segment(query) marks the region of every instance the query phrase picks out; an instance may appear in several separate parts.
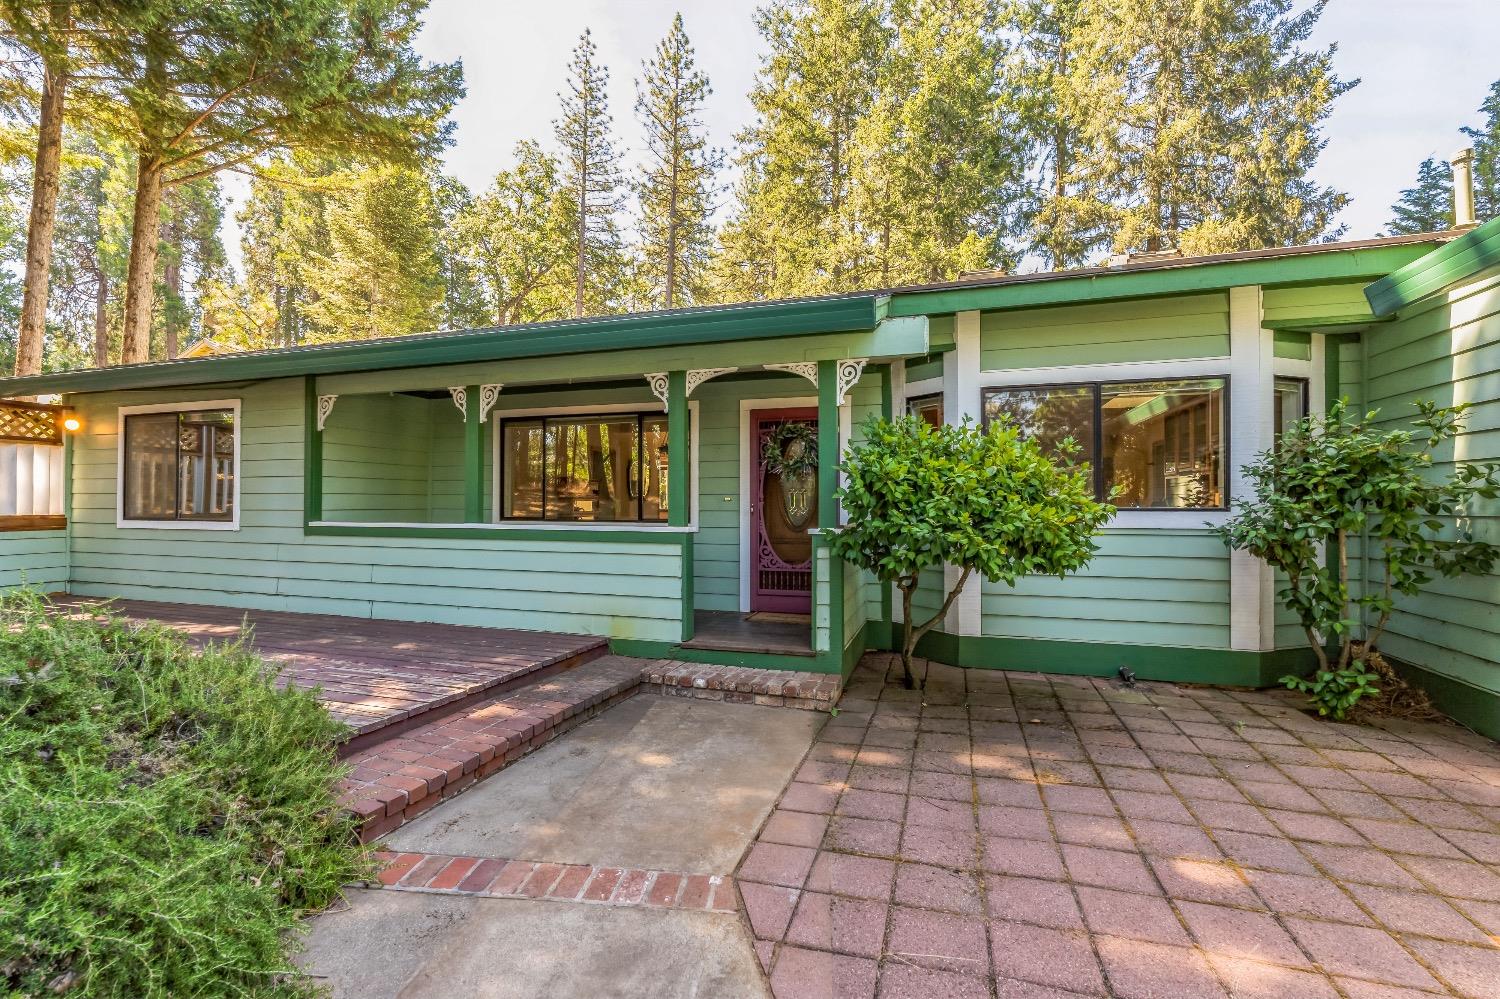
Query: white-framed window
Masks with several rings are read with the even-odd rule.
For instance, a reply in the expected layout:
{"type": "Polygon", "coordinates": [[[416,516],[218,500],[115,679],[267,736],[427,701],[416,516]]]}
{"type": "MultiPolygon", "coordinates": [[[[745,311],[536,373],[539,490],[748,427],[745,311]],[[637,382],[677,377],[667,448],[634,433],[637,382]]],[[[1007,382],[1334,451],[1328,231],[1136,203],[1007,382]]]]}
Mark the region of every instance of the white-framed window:
{"type": "Polygon", "coordinates": [[[237,530],[239,526],[240,492],[240,399],[231,399],[121,407],[118,411],[117,526],[124,528],[160,528],[204,530],[237,530]]]}

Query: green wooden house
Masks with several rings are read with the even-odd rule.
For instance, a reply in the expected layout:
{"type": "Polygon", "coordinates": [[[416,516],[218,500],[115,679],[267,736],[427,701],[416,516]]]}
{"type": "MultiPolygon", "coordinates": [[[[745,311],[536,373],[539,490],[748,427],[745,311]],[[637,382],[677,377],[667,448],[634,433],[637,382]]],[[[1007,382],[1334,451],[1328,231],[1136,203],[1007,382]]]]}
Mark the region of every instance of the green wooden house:
{"type": "MultiPolygon", "coordinates": [[[[891,647],[892,594],[830,555],[825,539],[838,525],[836,459],[869,415],[914,412],[934,421],[989,420],[1006,413],[1040,436],[1084,441],[1100,492],[1121,487],[1120,509],[1088,570],[1071,579],[1029,578],[1013,588],[973,580],[925,646],[931,656],[965,666],[1107,674],[1126,664],[1142,677],[1262,686],[1304,660],[1300,631],[1275,604],[1273,576],[1256,560],[1227,552],[1207,529],[1245,489],[1239,467],[1273,443],[1279,427],[1343,394],[1400,422],[1418,397],[1476,403],[1458,450],[1468,459],[1500,457],[1500,222],[1466,230],[1200,257],[1125,258],[1082,270],[1024,275],[985,274],[943,284],[833,296],[409,336],[0,380],[0,399],[58,393],[75,427],[64,443],[12,440],[10,465],[0,456],[1,587],[26,583],[71,594],[596,634],[624,653],[827,672],[848,671],[864,650],[891,647]],[[771,442],[817,451],[812,476],[772,475],[763,458],[771,442]]],[[[1493,732],[1500,729],[1500,577],[1439,582],[1399,614],[1385,647],[1424,675],[1449,711],[1493,732]]],[[[933,572],[917,603],[928,614],[939,605],[944,578],[933,572]]],[[[1475,511],[1474,530],[1497,541],[1497,510],[1475,511]]]]}

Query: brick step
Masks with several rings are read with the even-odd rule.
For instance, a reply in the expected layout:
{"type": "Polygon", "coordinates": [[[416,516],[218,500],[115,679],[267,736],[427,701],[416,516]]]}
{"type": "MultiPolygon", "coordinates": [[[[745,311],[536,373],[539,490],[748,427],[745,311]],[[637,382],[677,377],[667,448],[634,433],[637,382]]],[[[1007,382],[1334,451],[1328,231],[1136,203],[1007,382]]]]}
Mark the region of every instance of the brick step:
{"type": "Polygon", "coordinates": [[[318,685],[329,710],[352,726],[353,734],[339,749],[340,755],[351,760],[366,749],[385,742],[402,733],[464,711],[509,692],[524,689],[546,678],[607,656],[607,642],[601,640],[596,644],[580,649],[537,658],[522,658],[513,666],[502,669],[492,667],[484,672],[457,670],[452,681],[444,683],[429,676],[419,676],[408,693],[399,674],[382,677],[378,699],[367,694],[368,681],[362,677],[350,696],[357,704],[342,704],[335,663],[323,666],[305,682],[300,676],[295,682],[302,686],[318,685]],[[360,717],[360,712],[374,712],[376,716],[368,720],[360,717]]]}
{"type": "Polygon", "coordinates": [[[647,661],[623,656],[606,655],[503,692],[361,746],[346,756],[354,768],[343,783],[341,803],[355,816],[361,841],[371,841],[503,768],[571,728],[637,692],[647,661]]]}
{"type": "Polygon", "coordinates": [[[735,879],[726,875],[711,875],[597,865],[538,862],[508,859],[407,853],[380,852],[375,855],[385,865],[378,875],[377,885],[397,890],[510,898],[529,898],[623,906],[640,906],[726,912],[736,912],[735,879]]]}

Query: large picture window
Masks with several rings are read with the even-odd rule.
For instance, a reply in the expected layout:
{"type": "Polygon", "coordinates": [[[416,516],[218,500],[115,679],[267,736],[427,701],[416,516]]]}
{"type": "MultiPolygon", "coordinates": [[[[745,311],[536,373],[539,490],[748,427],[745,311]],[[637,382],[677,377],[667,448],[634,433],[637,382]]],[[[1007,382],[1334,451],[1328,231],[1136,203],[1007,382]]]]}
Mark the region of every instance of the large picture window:
{"type": "Polygon", "coordinates": [[[668,521],[667,419],[663,414],[613,414],[581,416],[562,415],[506,420],[501,425],[501,518],[577,522],[668,521]]]}
{"type": "Polygon", "coordinates": [[[1196,379],[992,388],[983,391],[984,422],[1005,417],[1050,450],[1069,437],[1080,445],[1073,460],[1093,469],[1096,494],[1102,499],[1118,488],[1113,501],[1120,509],[1223,509],[1226,505],[1225,378],[1196,379]]]}
{"type": "Polygon", "coordinates": [[[121,466],[121,516],[124,521],[230,524],[234,523],[237,468],[236,414],[233,408],[212,408],[126,413],[122,415],[121,466]]]}

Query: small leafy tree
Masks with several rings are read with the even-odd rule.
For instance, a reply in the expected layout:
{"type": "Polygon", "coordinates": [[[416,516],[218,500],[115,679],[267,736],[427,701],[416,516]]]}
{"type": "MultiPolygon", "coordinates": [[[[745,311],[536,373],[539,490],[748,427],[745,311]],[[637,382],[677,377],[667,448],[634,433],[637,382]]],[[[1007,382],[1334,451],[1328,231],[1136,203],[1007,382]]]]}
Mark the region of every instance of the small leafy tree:
{"type": "Polygon", "coordinates": [[[914,416],[891,421],[873,418],[865,424],[863,442],[850,450],[841,466],[846,481],[838,494],[849,523],[831,536],[832,549],[839,557],[874,574],[883,584],[895,583],[901,591],[904,627],[902,656],[905,686],[914,687],[911,659],[917,642],[941,620],[973,573],[1013,586],[1020,575],[1065,575],[1086,566],[1095,551],[1094,536],[1115,512],[1111,505],[1095,500],[1088,470],[1067,463],[1079,448],[1071,439],[1063,443],[1059,463],[1007,421],[982,429],[971,424],[934,427],[914,416]],[[959,566],[962,574],[936,614],[921,624],[913,623],[912,599],[923,571],[946,563],[959,566]]]}
{"type": "Polygon", "coordinates": [[[1323,713],[1342,719],[1360,698],[1376,691],[1354,644],[1360,619],[1370,622],[1362,649],[1374,651],[1394,610],[1396,595],[1416,595],[1437,575],[1449,577],[1488,572],[1500,556],[1500,548],[1468,537],[1459,527],[1469,501],[1500,496],[1500,464],[1456,463],[1448,475],[1434,475],[1433,450],[1461,433],[1464,405],[1444,408],[1419,400],[1415,431],[1374,429],[1375,412],[1351,418],[1342,400],[1325,417],[1309,416],[1284,432],[1277,447],[1262,454],[1243,470],[1254,485],[1254,499],[1234,502],[1235,516],[1214,531],[1232,549],[1247,551],[1284,573],[1287,581],[1277,596],[1297,617],[1317,658],[1318,671],[1311,681],[1289,675],[1282,682],[1311,695],[1323,713]],[[1360,539],[1367,568],[1357,595],[1351,581],[1351,539],[1360,539]]]}

